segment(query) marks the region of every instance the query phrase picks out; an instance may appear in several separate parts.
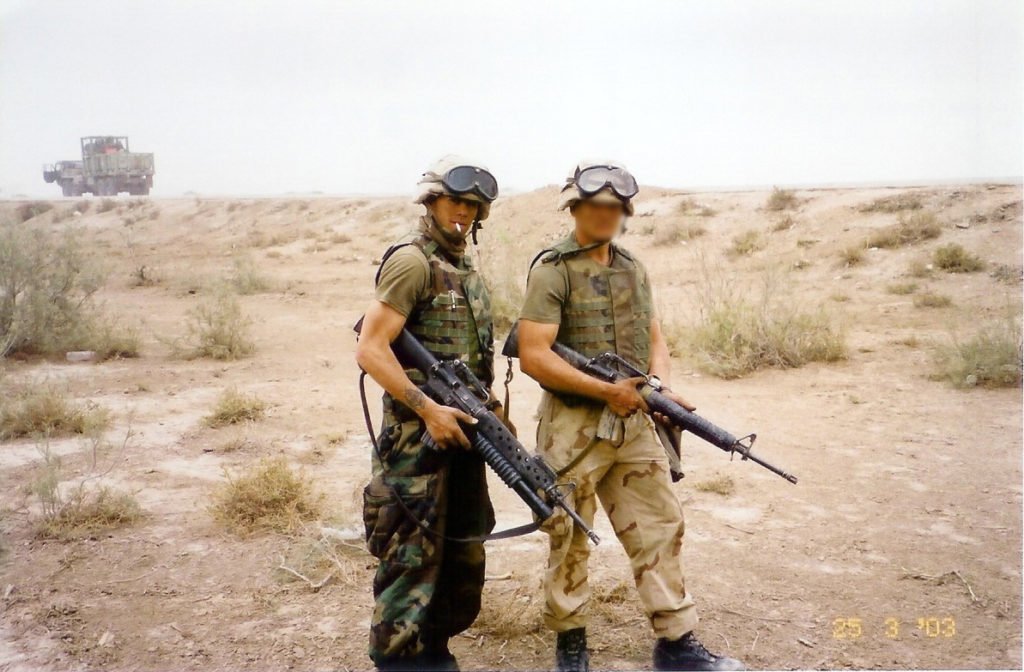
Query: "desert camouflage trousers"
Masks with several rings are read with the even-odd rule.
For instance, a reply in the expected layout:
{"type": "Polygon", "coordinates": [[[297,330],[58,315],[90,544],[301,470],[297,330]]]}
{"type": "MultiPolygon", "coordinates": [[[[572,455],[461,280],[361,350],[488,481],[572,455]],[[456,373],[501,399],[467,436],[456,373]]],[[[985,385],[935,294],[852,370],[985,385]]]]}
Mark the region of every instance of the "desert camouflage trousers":
{"type": "MultiPolygon", "coordinates": [[[[569,464],[594,441],[593,447],[562,479],[576,482],[576,490],[571,497],[573,506],[588,525],[592,525],[599,500],[629,558],[637,591],[656,636],[674,639],[694,629],[698,623],[697,608],[685,589],[681,555],[684,527],[682,507],[672,488],[664,447],[658,442],[650,419],[640,413],[622,423],[619,446],[607,440],[595,439],[602,409],[591,405],[568,406],[547,392],[539,407],[538,450],[556,471],[569,464]]],[[[559,509],[543,526],[550,539],[549,562],[545,577],[545,623],[556,633],[586,626],[591,591],[587,580],[590,549],[586,535],[559,509]]]]}
{"type": "Polygon", "coordinates": [[[423,424],[417,419],[396,417],[386,401],[385,424],[378,443],[386,466],[373,456],[373,477],[364,491],[364,522],[368,549],[379,561],[373,584],[375,605],[371,623],[369,656],[381,668],[401,667],[446,652],[449,638],[468,628],[478,615],[484,582],[485,558],[483,543],[445,540],[417,526],[395,498],[398,493],[410,513],[435,532],[457,538],[484,535],[494,527],[494,516],[488,495],[484,464],[478,454],[461,450],[435,451],[422,446],[423,424]]]}

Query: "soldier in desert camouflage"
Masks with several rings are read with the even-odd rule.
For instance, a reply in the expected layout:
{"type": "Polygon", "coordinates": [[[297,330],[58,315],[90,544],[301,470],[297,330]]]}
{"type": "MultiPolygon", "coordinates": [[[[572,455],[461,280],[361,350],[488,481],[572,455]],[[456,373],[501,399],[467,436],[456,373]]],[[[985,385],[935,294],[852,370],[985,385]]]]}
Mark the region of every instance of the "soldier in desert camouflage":
{"type": "MultiPolygon", "coordinates": [[[[681,556],[684,525],[682,508],[670,485],[679,462],[657,441],[654,424],[643,412],[646,404],[637,390],[638,377],[610,385],[577,371],[550,350],[555,340],[589,357],[611,350],[663,383],[662,393],[691,410],[692,406],[668,388],[671,375],[669,353],[654,310],[648,273],[634,255],[613,242],[633,208],[630,200],[639,192],[635,179],[622,165],[612,161],[583,161],[568,178],[561,194],[560,209],[569,208],[576,225],[570,237],[539,254],[531,270],[519,324],[519,353],[522,369],[546,389],[539,411],[537,450],[569,481],[575,481],[574,509],[591,525],[599,500],[629,557],[637,589],[657,640],[653,655],[654,670],[743,670],[739,661],[709,653],[692,634],[699,621],[695,604],[685,587],[681,556]]],[[[556,663],[559,670],[589,670],[586,631],[589,598],[587,537],[561,512],[544,524],[550,538],[549,562],[545,577],[545,623],[557,633],[556,663]]]]}
{"type": "Polygon", "coordinates": [[[385,389],[383,419],[378,452],[372,456],[372,478],[364,493],[364,518],[368,548],[380,561],[373,584],[375,604],[371,625],[369,655],[379,670],[459,669],[448,647],[449,639],[470,626],[478,614],[484,579],[484,547],[479,537],[493,529],[494,519],[482,462],[458,424],[475,422],[462,411],[437,404],[417,389],[424,379],[416,369],[403,369],[389,345],[405,327],[439,359],[461,358],[488,387],[493,379],[493,330],[488,293],[465,253],[467,238],[476,231],[497,194],[497,182],[481,164],[448,155],[422,176],[417,202],[427,207],[413,234],[388,249],[377,276],[376,297],[365,316],[355,358],[361,367],[385,389]],[[427,432],[441,450],[423,445],[427,432]]]}

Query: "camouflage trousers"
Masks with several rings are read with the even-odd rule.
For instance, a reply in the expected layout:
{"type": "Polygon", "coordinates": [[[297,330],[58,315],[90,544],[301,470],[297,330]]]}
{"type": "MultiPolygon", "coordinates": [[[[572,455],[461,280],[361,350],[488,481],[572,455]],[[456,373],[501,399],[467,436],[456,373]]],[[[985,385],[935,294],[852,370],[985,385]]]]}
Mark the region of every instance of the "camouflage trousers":
{"type": "Polygon", "coordinates": [[[487,534],[494,527],[494,516],[488,495],[483,461],[477,454],[461,450],[435,451],[422,446],[423,424],[416,418],[396,418],[386,403],[385,426],[378,443],[385,465],[373,455],[373,477],[364,491],[364,521],[368,549],[379,561],[373,584],[375,603],[369,638],[369,656],[379,668],[416,666],[446,652],[449,638],[468,628],[478,615],[484,580],[485,557],[483,543],[451,541],[438,537],[438,533],[458,538],[487,534]],[[437,534],[426,531],[410,518],[410,513],[437,534]],[[400,496],[407,512],[395,497],[400,496]]]}
{"type": "MultiPolygon", "coordinates": [[[[603,409],[587,404],[570,407],[547,392],[539,408],[538,450],[556,470],[566,466],[593,442],[593,447],[563,478],[577,483],[572,504],[585,522],[592,525],[599,500],[629,558],[637,591],[656,636],[674,639],[694,629],[698,622],[697,608],[685,588],[681,555],[684,527],[682,506],[672,489],[665,450],[657,440],[651,420],[640,413],[623,422],[622,442],[617,446],[606,440],[594,439],[603,409]]],[[[586,626],[591,592],[588,582],[589,545],[586,535],[559,509],[543,528],[549,535],[550,549],[545,581],[544,621],[556,633],[586,626]]]]}

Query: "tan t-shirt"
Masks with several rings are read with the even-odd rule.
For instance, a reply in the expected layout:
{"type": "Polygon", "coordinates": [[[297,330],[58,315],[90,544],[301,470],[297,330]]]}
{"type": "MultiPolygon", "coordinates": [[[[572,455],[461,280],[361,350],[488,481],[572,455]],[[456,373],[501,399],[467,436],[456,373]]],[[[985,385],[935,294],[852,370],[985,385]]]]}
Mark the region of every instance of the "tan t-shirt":
{"type": "Polygon", "coordinates": [[[431,275],[429,265],[422,251],[414,245],[405,245],[393,253],[383,264],[375,292],[375,298],[408,318],[416,305],[430,296],[429,289],[431,275]]]}

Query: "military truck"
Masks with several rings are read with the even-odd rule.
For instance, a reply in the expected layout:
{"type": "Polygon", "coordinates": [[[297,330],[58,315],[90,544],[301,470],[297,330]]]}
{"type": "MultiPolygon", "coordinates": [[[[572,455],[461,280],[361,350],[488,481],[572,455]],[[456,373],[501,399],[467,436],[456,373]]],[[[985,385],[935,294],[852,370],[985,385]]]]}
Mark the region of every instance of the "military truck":
{"type": "Polygon", "coordinates": [[[90,193],[97,196],[113,196],[123,192],[133,195],[148,195],[153,183],[154,167],[154,155],[150,153],[131,153],[127,136],[91,136],[81,138],[81,160],[62,161],[43,167],[43,178],[48,183],[60,184],[64,196],[72,197],[90,193]]]}

